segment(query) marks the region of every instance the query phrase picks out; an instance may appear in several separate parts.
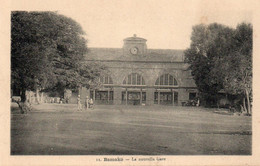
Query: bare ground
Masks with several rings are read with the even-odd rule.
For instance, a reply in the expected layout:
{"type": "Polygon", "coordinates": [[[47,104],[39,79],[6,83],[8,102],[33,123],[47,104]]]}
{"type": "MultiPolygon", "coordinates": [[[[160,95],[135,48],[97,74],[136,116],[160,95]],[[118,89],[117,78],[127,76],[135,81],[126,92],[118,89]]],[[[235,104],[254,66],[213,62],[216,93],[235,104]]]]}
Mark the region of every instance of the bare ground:
{"type": "Polygon", "coordinates": [[[78,106],[71,104],[49,104],[33,105],[33,111],[25,115],[21,115],[15,103],[12,103],[11,114],[11,154],[14,155],[250,155],[252,147],[251,117],[215,114],[216,109],[211,109],[192,107],[155,106],[151,107],[147,106],[96,106],[95,109],[79,112],[76,110],[78,106]]]}

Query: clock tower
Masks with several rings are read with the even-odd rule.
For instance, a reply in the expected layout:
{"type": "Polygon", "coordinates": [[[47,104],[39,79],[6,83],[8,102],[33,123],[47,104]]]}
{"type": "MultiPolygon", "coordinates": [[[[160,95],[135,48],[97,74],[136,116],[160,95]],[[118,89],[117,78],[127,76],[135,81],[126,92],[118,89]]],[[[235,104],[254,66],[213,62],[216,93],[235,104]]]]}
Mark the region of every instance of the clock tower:
{"type": "Polygon", "coordinates": [[[134,56],[139,55],[139,56],[141,55],[145,55],[147,51],[147,47],[146,42],[147,40],[136,36],[136,34],[134,34],[133,37],[129,37],[125,39],[124,40],[124,45],[123,47],[124,55],[130,55],[134,56]]]}

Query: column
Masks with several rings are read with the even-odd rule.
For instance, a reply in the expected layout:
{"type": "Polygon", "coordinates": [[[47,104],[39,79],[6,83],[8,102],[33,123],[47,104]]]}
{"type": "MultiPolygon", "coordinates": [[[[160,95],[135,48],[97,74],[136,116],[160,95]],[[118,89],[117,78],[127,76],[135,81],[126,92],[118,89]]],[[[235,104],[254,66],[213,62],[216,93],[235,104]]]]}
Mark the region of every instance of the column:
{"type": "Polygon", "coordinates": [[[126,87],[126,104],[127,106],[128,98],[128,92],[126,87]]]}
{"type": "Polygon", "coordinates": [[[118,105],[122,104],[121,103],[122,89],[119,87],[114,87],[114,100],[113,104],[118,105]]]}
{"type": "Polygon", "coordinates": [[[178,89],[177,93],[178,91],[178,105],[181,105],[183,101],[184,102],[185,102],[189,100],[189,92],[185,89],[178,89]]]}
{"type": "Polygon", "coordinates": [[[154,95],[155,89],[153,88],[147,88],[146,93],[146,105],[153,105],[154,103],[154,95]]]}
{"type": "Polygon", "coordinates": [[[108,99],[107,100],[109,104],[110,91],[109,89],[108,92],[108,99]]]}
{"type": "Polygon", "coordinates": [[[158,91],[158,105],[160,105],[160,91],[158,91]]]}
{"type": "Polygon", "coordinates": [[[172,105],[174,106],[175,105],[174,100],[174,92],[171,88],[172,94],[172,105]]]}
{"type": "Polygon", "coordinates": [[[140,95],[140,105],[142,105],[142,90],[141,88],[140,95]]]}

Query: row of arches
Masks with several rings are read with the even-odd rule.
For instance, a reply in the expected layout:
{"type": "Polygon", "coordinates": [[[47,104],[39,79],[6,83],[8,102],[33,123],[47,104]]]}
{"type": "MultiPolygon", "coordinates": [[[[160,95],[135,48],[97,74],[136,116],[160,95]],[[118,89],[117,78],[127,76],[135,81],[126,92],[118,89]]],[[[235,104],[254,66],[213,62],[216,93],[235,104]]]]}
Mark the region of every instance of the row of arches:
{"type": "MultiPolygon", "coordinates": [[[[170,74],[164,74],[160,76],[159,76],[156,81],[155,84],[157,86],[177,86],[178,84],[176,78],[175,78],[170,74]]],[[[139,74],[137,73],[130,73],[123,81],[123,85],[146,85],[145,82],[144,78],[139,74]]],[[[113,81],[111,77],[107,75],[99,77],[99,81],[104,85],[109,85],[113,84],[113,81]]]]}

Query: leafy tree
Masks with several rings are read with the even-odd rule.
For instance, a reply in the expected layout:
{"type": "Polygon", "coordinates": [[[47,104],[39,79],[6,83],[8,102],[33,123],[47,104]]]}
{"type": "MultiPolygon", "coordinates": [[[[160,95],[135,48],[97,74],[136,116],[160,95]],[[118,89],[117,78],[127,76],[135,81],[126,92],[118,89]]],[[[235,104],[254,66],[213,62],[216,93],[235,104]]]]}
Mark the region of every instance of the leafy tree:
{"type": "Polygon", "coordinates": [[[99,76],[101,69],[97,64],[94,68],[92,64],[88,64],[84,62],[84,56],[87,52],[86,41],[84,37],[84,33],[81,27],[78,23],[71,19],[62,15],[52,12],[30,12],[16,11],[11,14],[11,85],[21,90],[21,101],[24,102],[26,101],[25,91],[28,90],[49,90],[59,86],[65,88],[77,88],[83,86],[88,86],[93,79],[99,76]]]}
{"type": "Polygon", "coordinates": [[[253,32],[251,24],[247,24],[243,23],[238,25],[233,35],[233,39],[232,43],[233,45],[233,49],[231,53],[227,57],[223,59],[223,73],[225,74],[224,79],[224,88],[227,93],[234,95],[238,95],[242,96],[243,104],[243,109],[249,114],[251,114],[252,91],[252,32],[253,32]]]}
{"type": "Polygon", "coordinates": [[[243,100],[243,107],[249,114],[251,109],[252,87],[252,25],[243,23],[239,25],[234,29],[215,23],[208,25],[196,25],[193,29],[191,40],[192,40],[190,48],[185,51],[186,61],[190,64],[190,68],[202,98],[209,104],[216,102],[217,98],[217,94],[220,90],[224,90],[228,94],[234,95],[239,97],[242,96],[243,100]]]}
{"type": "Polygon", "coordinates": [[[207,26],[202,24],[193,27],[193,30],[191,38],[191,44],[189,49],[185,50],[185,61],[189,63],[190,65],[191,72],[194,78],[196,84],[200,93],[201,97],[206,103],[210,105],[214,104],[217,100],[216,98],[216,94],[219,90],[223,89],[223,83],[221,70],[220,59],[228,55],[228,53],[230,50],[230,42],[233,37],[229,35],[233,33],[233,29],[232,29],[223,25],[218,24],[214,23],[207,26]]]}

